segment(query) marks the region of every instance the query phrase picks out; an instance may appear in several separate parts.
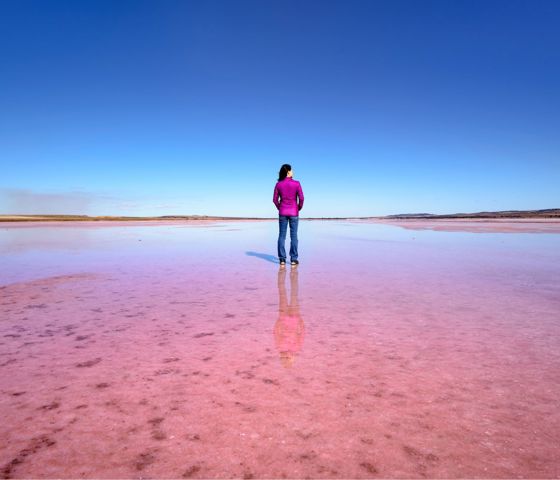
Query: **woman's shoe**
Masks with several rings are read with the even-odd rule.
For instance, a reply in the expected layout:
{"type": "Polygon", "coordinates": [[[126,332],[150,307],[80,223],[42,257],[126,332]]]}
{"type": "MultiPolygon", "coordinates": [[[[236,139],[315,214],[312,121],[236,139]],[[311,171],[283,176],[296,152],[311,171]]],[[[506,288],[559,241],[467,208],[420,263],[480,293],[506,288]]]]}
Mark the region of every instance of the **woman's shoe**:
{"type": "Polygon", "coordinates": [[[299,261],[297,260],[292,260],[291,263],[292,266],[298,265],[299,263],[299,261]]]}

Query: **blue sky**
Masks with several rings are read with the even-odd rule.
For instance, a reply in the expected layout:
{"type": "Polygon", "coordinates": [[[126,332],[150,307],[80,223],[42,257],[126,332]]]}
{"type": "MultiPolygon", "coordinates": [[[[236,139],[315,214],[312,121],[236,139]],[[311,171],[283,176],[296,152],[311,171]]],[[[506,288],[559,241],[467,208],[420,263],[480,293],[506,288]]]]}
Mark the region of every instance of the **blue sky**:
{"type": "Polygon", "coordinates": [[[275,217],[272,193],[280,164],[290,162],[307,198],[301,216],[356,216],[419,212],[446,213],[491,210],[560,208],[560,1],[349,1],[56,1],[0,1],[0,213],[73,213],[95,215],[158,215],[187,214],[275,217]]]}

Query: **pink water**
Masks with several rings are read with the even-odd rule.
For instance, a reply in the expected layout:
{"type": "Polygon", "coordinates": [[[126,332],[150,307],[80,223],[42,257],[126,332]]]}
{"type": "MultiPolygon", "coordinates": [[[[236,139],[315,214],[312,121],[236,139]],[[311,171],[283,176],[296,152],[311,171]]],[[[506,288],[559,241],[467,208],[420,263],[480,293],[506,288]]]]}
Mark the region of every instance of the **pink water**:
{"type": "Polygon", "coordinates": [[[281,270],[275,262],[277,222],[223,222],[190,226],[171,222],[160,225],[0,224],[0,477],[7,478],[555,478],[560,477],[560,233],[515,227],[513,233],[421,230],[364,222],[300,221],[300,267],[281,270]]]}

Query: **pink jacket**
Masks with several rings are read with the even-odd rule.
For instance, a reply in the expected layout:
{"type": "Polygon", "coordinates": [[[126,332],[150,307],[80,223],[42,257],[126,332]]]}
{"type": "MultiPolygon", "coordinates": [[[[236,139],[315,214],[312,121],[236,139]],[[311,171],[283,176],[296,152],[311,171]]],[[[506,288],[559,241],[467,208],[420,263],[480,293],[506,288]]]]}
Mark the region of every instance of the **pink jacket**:
{"type": "Polygon", "coordinates": [[[288,177],[285,178],[285,179],[276,183],[274,190],[273,201],[279,211],[279,215],[290,216],[299,216],[298,211],[302,209],[304,201],[304,196],[300,182],[288,177]],[[299,201],[296,201],[296,196],[299,201]]]}

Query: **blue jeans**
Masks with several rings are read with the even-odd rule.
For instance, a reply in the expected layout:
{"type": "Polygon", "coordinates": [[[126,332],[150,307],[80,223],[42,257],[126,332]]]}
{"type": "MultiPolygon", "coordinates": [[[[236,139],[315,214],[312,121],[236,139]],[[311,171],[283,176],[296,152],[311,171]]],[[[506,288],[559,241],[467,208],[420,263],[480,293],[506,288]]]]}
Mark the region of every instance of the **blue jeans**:
{"type": "Polygon", "coordinates": [[[289,216],[279,215],[279,225],[278,248],[278,254],[279,260],[286,260],[285,242],[288,225],[290,226],[290,249],[289,253],[292,261],[298,259],[298,241],[297,232],[299,220],[299,216],[289,216]]]}

